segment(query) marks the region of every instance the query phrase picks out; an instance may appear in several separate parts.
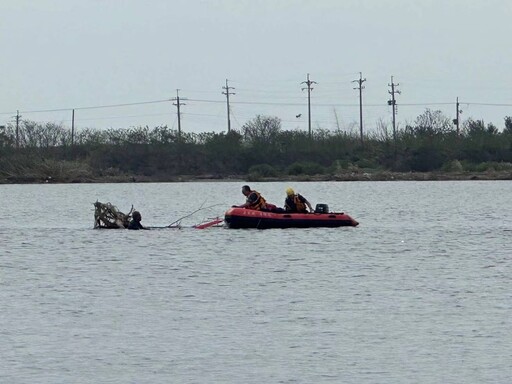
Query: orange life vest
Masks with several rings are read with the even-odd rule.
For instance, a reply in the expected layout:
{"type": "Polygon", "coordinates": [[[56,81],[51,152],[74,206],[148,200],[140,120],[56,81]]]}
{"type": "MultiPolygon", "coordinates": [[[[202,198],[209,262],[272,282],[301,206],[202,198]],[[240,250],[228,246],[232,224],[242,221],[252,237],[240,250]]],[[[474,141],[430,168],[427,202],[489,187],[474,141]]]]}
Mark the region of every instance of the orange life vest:
{"type": "Polygon", "coordinates": [[[294,194],[293,196],[289,196],[286,200],[285,203],[285,207],[286,211],[295,212],[307,212],[306,205],[301,199],[299,194],[294,194]]]}
{"type": "Polygon", "coordinates": [[[259,210],[260,210],[266,206],[266,202],[259,192],[252,190],[251,190],[249,195],[247,197],[247,203],[249,203],[248,209],[259,210]],[[252,194],[256,194],[257,198],[254,202],[250,201],[249,202],[249,198],[252,194]]]}

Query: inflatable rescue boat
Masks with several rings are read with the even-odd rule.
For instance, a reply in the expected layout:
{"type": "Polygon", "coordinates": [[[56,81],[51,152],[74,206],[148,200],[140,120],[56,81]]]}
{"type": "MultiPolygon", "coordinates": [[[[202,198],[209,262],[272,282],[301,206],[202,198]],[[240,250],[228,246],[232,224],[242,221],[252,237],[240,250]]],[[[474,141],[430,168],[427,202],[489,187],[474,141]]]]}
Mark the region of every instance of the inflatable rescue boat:
{"type": "Polygon", "coordinates": [[[277,228],[298,228],[321,227],[328,227],[357,226],[359,223],[347,214],[334,212],[329,213],[326,205],[322,204],[322,209],[316,209],[314,213],[299,213],[277,212],[254,210],[243,208],[233,207],[227,210],[225,214],[225,222],[227,227],[235,229],[244,228],[256,228],[260,229],[277,228]]]}

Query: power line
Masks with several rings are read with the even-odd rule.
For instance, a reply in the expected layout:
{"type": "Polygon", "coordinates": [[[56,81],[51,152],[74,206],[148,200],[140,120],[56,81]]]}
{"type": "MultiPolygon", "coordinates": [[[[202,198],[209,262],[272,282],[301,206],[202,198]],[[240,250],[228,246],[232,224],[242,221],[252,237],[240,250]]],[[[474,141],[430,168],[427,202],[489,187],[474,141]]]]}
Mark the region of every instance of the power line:
{"type": "MultiPolygon", "coordinates": [[[[128,103],[110,104],[69,108],[38,109],[30,110],[17,110],[21,113],[38,113],[61,112],[76,110],[86,110],[110,108],[143,105],[169,102],[175,99],[163,99],[161,100],[157,100],[147,101],[128,103]]],[[[271,105],[280,105],[301,106],[301,103],[275,102],[253,101],[238,101],[230,103],[235,104],[271,105]]],[[[422,103],[401,103],[400,106],[424,106],[447,105],[451,105],[456,104],[453,102],[426,102],[422,103]]],[[[508,103],[491,103],[471,102],[460,102],[461,104],[470,105],[501,107],[512,107],[512,104],[508,103]]],[[[360,105],[358,104],[333,103],[315,103],[314,106],[327,106],[329,107],[338,106],[355,107],[360,105]]],[[[198,102],[221,103],[225,103],[220,100],[198,99],[189,99],[187,100],[198,102]]],[[[10,111],[6,112],[0,112],[0,115],[9,115],[16,114],[16,111],[10,111]]],[[[384,104],[365,104],[366,107],[380,107],[384,104]]],[[[289,97],[293,99],[297,97],[289,97]]]]}
{"type": "Polygon", "coordinates": [[[505,104],[491,103],[487,103],[469,102],[464,102],[461,104],[470,105],[488,106],[509,107],[512,107],[512,104],[505,104]]]}
{"type": "MultiPolygon", "coordinates": [[[[77,121],[88,121],[101,120],[118,119],[129,118],[146,117],[167,116],[169,116],[169,113],[156,113],[154,114],[144,114],[132,115],[112,116],[97,117],[91,118],[79,118],[75,120],[77,121]]],[[[184,115],[183,111],[181,114],[184,115]]]]}
{"type": "MultiPolygon", "coordinates": [[[[305,104],[294,100],[300,99],[291,92],[275,91],[270,92],[259,89],[251,89],[237,88],[237,91],[243,90],[256,93],[265,92],[265,95],[247,95],[249,100],[231,100],[229,96],[236,94],[230,91],[235,88],[229,86],[227,78],[222,94],[226,96],[226,100],[209,99],[207,95],[210,91],[195,91],[204,93],[207,98],[187,99],[191,102],[221,104],[226,103],[228,124],[228,132],[231,130],[232,105],[260,106],[269,106],[266,109],[262,107],[260,111],[271,111],[273,107],[301,107],[305,104]]],[[[330,81],[322,82],[322,87],[315,94],[316,104],[311,98],[312,85],[317,83],[310,80],[308,73],[307,80],[300,84],[307,84],[302,90],[308,90],[308,128],[310,135],[312,128],[312,116],[311,112],[312,104],[315,108],[319,108],[319,113],[325,114],[324,108],[345,108],[345,117],[355,118],[355,112],[348,108],[359,108],[359,114],[361,141],[363,143],[363,108],[362,95],[363,83],[367,80],[362,78],[362,72],[359,79],[352,81],[358,83],[359,97],[359,103],[342,103],[320,102],[332,100],[336,96],[332,88],[341,82],[330,81]]],[[[71,108],[37,109],[19,110],[12,112],[0,112],[0,115],[15,115],[17,130],[22,121],[21,112],[25,120],[28,114],[58,112],[73,112],[77,110],[90,110],[138,106],[172,102],[178,108],[178,130],[181,135],[181,118],[182,112],[179,107],[184,104],[177,90],[177,97],[172,99],[151,100],[137,102],[86,106],[71,108]]],[[[407,103],[399,104],[404,108],[409,107],[450,106],[455,105],[456,111],[460,111],[460,105],[488,107],[512,107],[510,103],[459,102],[458,97],[456,102],[439,102],[407,103]]],[[[394,93],[387,104],[393,107],[393,126],[394,136],[396,141],[396,118],[397,108],[395,95],[401,92],[394,89],[392,76],[390,94],[394,93]]],[[[90,120],[97,120],[165,115],[166,114],[138,114],[115,117],[76,119],[77,121],[90,120]]],[[[384,108],[386,104],[380,103],[365,103],[365,113],[370,116],[376,113],[375,108],[384,108]],[[368,108],[374,108],[371,112],[368,108]]],[[[284,122],[303,123],[290,120],[282,120],[284,122]]],[[[72,130],[74,127],[74,117],[72,117],[72,130]]],[[[301,100],[305,99],[304,93],[298,93],[302,95],[301,100]]],[[[460,122],[457,113],[455,121],[460,122]]],[[[278,112],[285,117],[289,114],[278,112]]],[[[241,93],[237,98],[241,98],[241,93]]],[[[245,110],[250,110],[247,106],[245,110]]],[[[195,115],[187,113],[185,115],[195,115]]]]}
{"type": "Polygon", "coordinates": [[[221,118],[222,116],[218,114],[214,114],[196,113],[183,112],[180,114],[188,116],[205,116],[210,117],[221,118]]]}
{"type": "Polygon", "coordinates": [[[148,101],[129,103],[117,104],[105,105],[95,106],[83,107],[73,108],[77,110],[97,109],[106,108],[121,107],[128,106],[143,105],[150,104],[163,103],[171,101],[171,99],[165,99],[161,100],[158,100],[148,101]]]}
{"type": "MultiPolygon", "coordinates": [[[[41,110],[21,110],[17,112],[24,113],[38,113],[55,112],[59,112],[77,110],[85,110],[96,109],[109,108],[129,106],[143,105],[159,103],[168,102],[172,100],[166,99],[164,100],[160,100],[146,101],[130,103],[113,104],[105,105],[92,106],[69,108],[43,109],[41,110]]],[[[11,114],[14,112],[2,112],[1,114],[11,114]]]]}
{"type": "MultiPolygon", "coordinates": [[[[42,109],[40,110],[18,110],[19,113],[38,113],[65,112],[75,110],[86,110],[112,108],[118,107],[144,105],[174,101],[175,98],[171,99],[159,100],[152,101],[129,103],[103,105],[83,107],[69,108],[42,109]]],[[[254,101],[230,101],[230,104],[251,105],[265,105],[288,106],[302,106],[302,103],[288,102],[276,102],[254,101]]],[[[454,105],[454,102],[426,102],[422,103],[401,103],[400,106],[419,106],[454,105]]],[[[322,107],[358,107],[360,104],[346,103],[314,103],[315,106],[322,107]]],[[[467,102],[461,102],[461,104],[470,105],[510,107],[512,104],[489,103],[467,102]]],[[[221,100],[188,98],[187,100],[192,102],[207,103],[226,103],[221,100]]],[[[382,107],[387,104],[375,103],[366,103],[364,107],[382,107]]],[[[16,114],[16,111],[12,111],[8,112],[0,112],[0,115],[9,115],[16,114]]],[[[139,115],[143,117],[147,115],[139,115]]]]}
{"type": "MultiPolygon", "coordinates": [[[[249,101],[231,101],[230,104],[251,105],[264,105],[287,106],[302,106],[302,103],[271,102],[249,101]]],[[[426,102],[424,103],[401,103],[400,106],[424,106],[447,105],[454,105],[454,102],[426,102]]],[[[315,106],[322,107],[359,107],[359,104],[355,104],[351,103],[350,104],[342,103],[314,103],[315,106]]],[[[194,102],[215,103],[223,103],[225,102],[220,100],[200,99],[195,99],[191,98],[187,100],[194,102]]],[[[384,107],[391,104],[375,103],[368,104],[364,104],[365,107],[384,107]]]]}

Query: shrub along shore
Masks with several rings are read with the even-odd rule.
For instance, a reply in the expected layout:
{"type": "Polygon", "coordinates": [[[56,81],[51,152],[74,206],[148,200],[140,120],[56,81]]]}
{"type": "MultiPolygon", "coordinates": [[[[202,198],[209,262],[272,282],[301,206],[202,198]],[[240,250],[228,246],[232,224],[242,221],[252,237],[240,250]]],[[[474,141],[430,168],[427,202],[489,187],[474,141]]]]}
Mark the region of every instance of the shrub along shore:
{"type": "Polygon", "coordinates": [[[282,180],[303,181],[452,180],[512,180],[512,117],[506,117],[504,127],[500,129],[483,121],[470,119],[464,122],[460,131],[455,131],[452,122],[439,111],[427,111],[412,124],[393,132],[384,124],[361,137],[357,131],[315,129],[311,132],[282,130],[280,121],[277,117],[258,116],[244,124],[240,129],[227,132],[182,133],[164,126],[101,130],[87,129],[72,133],[65,127],[51,123],[40,123],[22,120],[17,128],[11,125],[0,127],[0,183],[81,183],[104,182],[163,182],[209,180],[233,180],[266,181],[282,180]]]}

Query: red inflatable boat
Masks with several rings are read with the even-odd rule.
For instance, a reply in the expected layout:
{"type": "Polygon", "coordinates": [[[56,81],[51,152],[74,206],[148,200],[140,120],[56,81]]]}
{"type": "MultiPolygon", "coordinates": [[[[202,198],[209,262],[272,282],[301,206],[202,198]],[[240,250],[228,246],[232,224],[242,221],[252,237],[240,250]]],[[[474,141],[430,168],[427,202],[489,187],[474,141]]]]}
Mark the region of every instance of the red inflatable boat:
{"type": "Polygon", "coordinates": [[[357,226],[359,223],[348,215],[344,213],[290,213],[284,212],[280,213],[247,209],[243,208],[234,207],[225,212],[225,223],[230,228],[256,228],[260,229],[277,228],[298,228],[321,227],[326,227],[357,226]]]}

